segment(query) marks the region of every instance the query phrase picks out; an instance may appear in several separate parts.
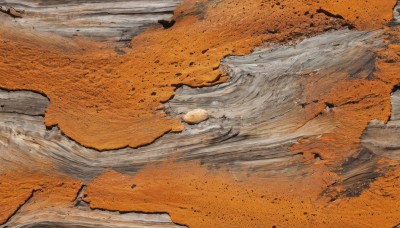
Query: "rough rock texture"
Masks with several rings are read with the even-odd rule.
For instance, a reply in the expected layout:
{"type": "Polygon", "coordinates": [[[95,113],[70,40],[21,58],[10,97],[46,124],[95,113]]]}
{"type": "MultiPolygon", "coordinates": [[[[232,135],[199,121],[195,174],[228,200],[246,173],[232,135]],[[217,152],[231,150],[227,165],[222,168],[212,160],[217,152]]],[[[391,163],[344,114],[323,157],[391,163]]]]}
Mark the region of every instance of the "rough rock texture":
{"type": "MultiPolygon", "coordinates": [[[[392,227],[399,224],[399,189],[400,158],[398,141],[400,113],[399,70],[400,55],[398,17],[395,1],[224,1],[185,1],[176,9],[172,20],[163,21],[135,37],[124,55],[115,52],[116,44],[99,42],[84,38],[68,38],[29,29],[30,23],[39,23],[46,29],[46,17],[24,16],[22,21],[4,13],[4,18],[17,21],[18,25],[5,21],[0,30],[0,138],[0,223],[5,227],[68,227],[72,226],[97,227],[189,226],[246,227],[392,227]],[[178,122],[182,115],[199,108],[207,111],[209,119],[194,125],[178,122]]],[[[67,16],[68,7],[86,9],[76,1],[32,2],[39,11],[62,4],[67,16]]],[[[106,1],[98,1],[93,8],[102,12],[106,1]]],[[[61,27],[55,23],[60,30],[46,30],[66,35],[61,27]]]]}

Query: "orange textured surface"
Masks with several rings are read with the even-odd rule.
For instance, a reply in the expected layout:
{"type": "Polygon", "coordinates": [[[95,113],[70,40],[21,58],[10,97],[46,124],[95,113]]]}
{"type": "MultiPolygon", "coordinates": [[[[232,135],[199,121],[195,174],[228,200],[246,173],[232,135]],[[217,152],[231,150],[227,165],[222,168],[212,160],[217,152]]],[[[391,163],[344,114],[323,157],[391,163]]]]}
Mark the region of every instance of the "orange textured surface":
{"type": "Polygon", "coordinates": [[[19,208],[22,205],[28,200],[35,203],[35,207],[44,206],[52,206],[62,204],[71,204],[75,199],[79,190],[83,186],[81,182],[56,174],[50,175],[41,173],[29,172],[11,172],[6,174],[0,175],[0,224],[5,223],[9,217],[11,217],[19,208]]]}
{"type": "Polygon", "coordinates": [[[375,0],[337,1],[267,1],[263,0],[251,1],[234,0],[218,1],[204,1],[185,1],[178,7],[174,16],[176,23],[171,29],[164,29],[160,26],[152,28],[134,38],[131,44],[132,50],[124,56],[118,56],[95,45],[84,45],[76,43],[62,47],[9,34],[8,29],[3,29],[0,34],[0,57],[5,60],[0,62],[0,87],[13,90],[21,89],[38,91],[47,95],[51,101],[46,113],[45,120],[47,126],[58,125],[65,134],[83,145],[101,150],[119,148],[127,146],[136,147],[150,143],[167,132],[184,130],[179,120],[167,118],[165,114],[156,112],[160,109],[160,103],[172,98],[177,85],[206,86],[225,81],[227,77],[218,68],[223,57],[229,55],[242,55],[248,53],[255,47],[266,41],[275,42],[284,42],[320,33],[329,29],[337,29],[350,24],[359,29],[375,29],[380,27],[391,19],[394,0],[379,1],[375,0]]]}
{"type": "Polygon", "coordinates": [[[229,174],[222,172],[211,172],[206,168],[194,163],[176,163],[164,165],[160,167],[151,167],[143,169],[134,177],[110,171],[93,180],[85,190],[85,201],[89,202],[91,207],[111,210],[155,212],[168,212],[174,222],[192,227],[249,227],[256,226],[271,227],[275,225],[279,227],[392,227],[397,224],[400,213],[400,194],[398,190],[400,184],[398,171],[388,172],[385,177],[377,179],[368,190],[364,191],[360,197],[341,199],[329,204],[327,199],[319,197],[318,191],[325,185],[318,180],[320,176],[316,175],[297,181],[264,180],[254,179],[241,183],[234,181],[229,174]]]}
{"type": "MultiPolygon", "coordinates": [[[[387,49],[378,52],[377,69],[372,79],[364,80],[360,78],[340,80],[332,86],[331,82],[320,82],[309,76],[311,86],[304,89],[309,100],[319,100],[306,108],[310,115],[306,121],[311,121],[316,117],[320,121],[335,123],[335,128],[329,133],[318,138],[302,139],[290,149],[303,152],[308,156],[318,153],[325,159],[316,165],[314,174],[300,180],[250,179],[243,183],[236,182],[229,174],[222,172],[213,172],[197,164],[168,164],[161,167],[149,167],[142,170],[134,177],[110,171],[95,179],[87,188],[85,200],[94,208],[127,211],[168,212],[174,222],[195,227],[218,226],[222,223],[226,226],[250,226],[317,227],[392,227],[397,224],[400,213],[398,202],[400,195],[397,190],[399,185],[399,167],[395,166],[382,177],[373,182],[358,198],[341,198],[332,203],[328,203],[329,199],[321,197],[322,190],[327,188],[331,182],[340,181],[337,176],[327,170],[322,164],[337,165],[355,153],[360,145],[360,137],[370,120],[377,119],[387,121],[391,112],[390,94],[394,86],[400,83],[398,59],[400,55],[399,45],[394,42],[387,49]],[[326,105],[332,106],[331,110],[327,111],[326,105]]],[[[388,30],[392,40],[398,33],[388,30]]]]}
{"type": "MultiPolygon", "coordinates": [[[[275,1],[257,0],[193,1],[187,0],[178,7],[174,16],[176,23],[171,29],[153,27],[133,39],[130,52],[120,57],[108,46],[87,40],[59,40],[45,41],[33,34],[4,27],[0,29],[0,87],[13,90],[21,89],[38,91],[48,96],[51,102],[44,119],[47,126],[58,125],[63,132],[83,145],[101,150],[119,148],[126,146],[136,147],[150,143],[167,132],[184,130],[180,122],[159,112],[161,103],[171,98],[177,85],[206,86],[224,82],[228,78],[219,68],[221,58],[227,55],[245,55],[264,42],[284,43],[350,25],[364,31],[380,28],[391,19],[394,0],[380,1],[365,0],[275,1]]],[[[357,197],[339,197],[333,202],[322,193],[341,181],[339,175],[331,172],[360,149],[360,138],[369,121],[376,119],[387,121],[391,112],[390,94],[394,86],[400,85],[400,46],[393,40],[400,40],[398,33],[386,28],[392,43],[384,50],[379,50],[375,73],[371,79],[357,78],[349,79],[348,75],[334,75],[332,81],[319,80],[318,75],[310,75],[303,91],[309,104],[305,108],[308,115],[304,122],[317,121],[335,126],[331,132],[315,138],[302,138],[290,148],[295,152],[302,152],[307,158],[319,154],[322,159],[309,168],[308,172],[297,177],[261,178],[256,171],[249,177],[234,179],[229,172],[212,170],[195,162],[180,163],[176,162],[144,167],[133,177],[111,170],[93,179],[83,193],[83,198],[92,208],[126,212],[168,212],[174,222],[192,227],[254,227],[392,227],[400,222],[400,166],[390,166],[390,160],[381,160],[379,165],[385,166],[384,176],[378,178],[357,197]]],[[[4,222],[28,200],[27,208],[40,208],[59,204],[68,205],[76,198],[82,183],[64,176],[25,172],[10,172],[0,176],[0,225],[4,222]]]]}
{"type": "MultiPolygon", "coordinates": [[[[318,121],[330,121],[336,125],[333,131],[316,139],[303,139],[299,140],[299,144],[294,144],[290,149],[303,152],[309,156],[313,156],[313,154],[319,154],[324,158],[325,162],[338,164],[350,156],[354,154],[359,146],[360,137],[370,121],[376,119],[387,121],[391,112],[391,107],[390,94],[394,85],[385,83],[379,80],[373,80],[369,81],[363,80],[356,80],[350,81],[344,80],[336,84],[328,93],[324,93],[321,97],[316,96],[312,99],[319,99],[320,103],[306,108],[311,112],[310,121],[315,115],[319,117],[318,121]],[[325,102],[334,106],[332,111],[327,111],[325,102]]],[[[314,87],[313,92],[316,92],[314,87]]]]}
{"type": "MultiPolygon", "coordinates": [[[[400,69],[398,62],[400,54],[400,46],[397,44],[389,44],[387,49],[378,52],[378,59],[376,63],[377,70],[374,74],[373,78],[369,80],[353,79],[354,80],[346,79],[335,83],[333,87],[326,86],[326,81],[310,79],[310,86],[305,88],[305,92],[310,100],[318,100],[319,102],[306,108],[310,115],[308,121],[318,116],[318,121],[329,121],[336,124],[333,131],[316,139],[300,139],[298,144],[294,144],[290,149],[303,152],[309,156],[318,153],[324,158],[326,163],[330,164],[343,162],[347,158],[355,153],[359,147],[360,138],[365,129],[370,121],[377,119],[387,122],[391,114],[391,102],[390,95],[394,87],[400,84],[400,77],[398,73],[400,69]],[[326,111],[327,104],[333,107],[333,111],[326,111]],[[325,88],[329,88],[327,92],[325,88]]],[[[395,40],[399,40],[400,36],[397,32],[388,30],[386,34],[395,40]]]]}

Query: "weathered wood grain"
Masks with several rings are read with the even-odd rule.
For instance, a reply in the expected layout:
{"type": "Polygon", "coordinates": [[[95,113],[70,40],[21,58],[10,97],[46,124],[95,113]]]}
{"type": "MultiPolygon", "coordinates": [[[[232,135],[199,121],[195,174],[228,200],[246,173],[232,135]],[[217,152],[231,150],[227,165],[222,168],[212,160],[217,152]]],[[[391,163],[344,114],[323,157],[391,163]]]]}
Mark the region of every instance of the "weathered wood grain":
{"type": "Polygon", "coordinates": [[[174,9],[182,0],[136,0],[132,1],[122,0],[113,1],[107,0],[98,0],[94,1],[88,0],[84,1],[80,0],[54,0],[48,1],[26,0],[21,1],[5,0],[0,0],[0,6],[7,8],[12,8],[21,11],[21,18],[14,18],[10,16],[2,17],[2,20],[12,20],[14,23],[23,27],[46,32],[57,33],[67,37],[82,36],[95,38],[99,40],[109,40],[125,44],[131,40],[133,36],[145,30],[148,26],[157,24],[157,20],[168,20],[173,14],[174,9]]]}
{"type": "Polygon", "coordinates": [[[23,114],[33,116],[44,115],[45,110],[49,103],[48,99],[39,94],[30,92],[25,92],[17,93],[13,92],[1,91],[0,94],[0,109],[2,113],[6,113],[23,114]]]}
{"type": "Polygon", "coordinates": [[[182,227],[171,222],[171,220],[167,214],[151,214],[129,213],[121,214],[118,212],[113,212],[97,210],[93,210],[88,207],[81,207],[67,208],[63,207],[47,209],[26,209],[22,208],[20,212],[13,217],[5,226],[0,226],[1,227],[26,227],[24,228],[33,227],[83,227],[87,228],[102,227],[119,227],[123,228],[132,227],[136,228],[143,227],[160,227],[173,228],[182,227]]]}
{"type": "MultiPolygon", "coordinates": [[[[325,34],[305,40],[293,46],[261,47],[249,55],[227,57],[222,62],[222,67],[229,75],[229,81],[220,85],[204,88],[180,87],[173,99],[166,103],[166,111],[170,116],[179,117],[194,109],[201,108],[209,112],[209,119],[196,125],[187,125],[184,132],[167,134],[150,145],[136,149],[129,148],[101,152],[83,147],[61,133],[57,127],[47,130],[43,123],[43,115],[50,100],[39,94],[27,91],[12,91],[0,90],[0,175],[14,169],[24,169],[47,172],[50,165],[60,173],[88,182],[108,169],[113,169],[123,173],[134,174],[146,164],[168,161],[172,157],[180,161],[198,161],[213,168],[228,167],[230,173],[235,175],[246,170],[249,175],[256,171],[266,177],[286,177],[295,180],[311,174],[310,167],[324,159],[321,155],[308,158],[289,149],[299,138],[316,138],[332,130],[334,123],[310,120],[304,124],[306,100],[304,88],[310,75],[318,74],[318,80],[331,80],[335,82],[341,80],[370,79],[374,76],[376,55],[372,50],[386,47],[381,40],[382,31],[362,32],[343,30],[325,34]]],[[[7,18],[24,27],[34,27],[39,30],[56,32],[67,36],[80,35],[90,36],[104,40],[125,41],[148,25],[161,18],[168,18],[178,1],[157,1],[150,7],[148,1],[122,1],[117,4],[106,1],[97,1],[92,5],[85,1],[25,1],[0,1],[0,4],[25,10],[22,19],[7,18]],[[111,14],[119,26],[113,27],[109,19],[111,14]],[[68,16],[71,11],[80,11],[79,15],[68,16]],[[130,30],[124,32],[125,25],[130,30]]],[[[362,136],[359,151],[338,167],[331,168],[344,180],[331,186],[345,188],[347,196],[356,196],[381,174],[377,170],[400,162],[400,92],[394,91],[392,95],[392,114],[390,122],[372,121],[362,136]],[[390,159],[391,163],[382,166],[379,159],[390,159]]],[[[36,208],[34,202],[27,202],[3,227],[109,227],[111,222],[114,227],[177,227],[166,214],[122,213],[90,209],[81,199],[81,193],[72,207],[36,208]]],[[[327,111],[333,108],[327,104],[327,111]]]]}
{"type": "MultiPolygon", "coordinates": [[[[266,176],[301,176],[306,166],[304,157],[300,154],[295,154],[288,149],[299,137],[316,136],[330,129],[329,123],[318,125],[310,123],[303,126],[300,121],[304,116],[302,87],[303,80],[306,74],[313,71],[326,72],[320,78],[327,77],[336,71],[338,66],[344,71],[366,76],[372,71],[371,60],[375,57],[367,50],[384,44],[378,40],[379,32],[366,32],[338,31],[306,40],[295,46],[280,47],[269,49],[262,49],[244,57],[229,57],[222,63],[231,76],[229,82],[209,88],[195,88],[183,87],[178,90],[176,97],[166,104],[168,114],[177,117],[195,108],[202,108],[210,112],[210,119],[197,125],[187,125],[185,132],[178,134],[169,134],[161,138],[151,145],[137,149],[128,148],[115,151],[100,152],[85,148],[61,134],[57,127],[47,131],[43,124],[43,117],[28,115],[34,110],[43,109],[48,99],[37,95],[38,99],[36,105],[14,107],[18,114],[1,111],[0,125],[2,138],[0,155],[5,164],[42,169],[42,163],[55,163],[58,171],[79,178],[89,180],[111,167],[122,172],[133,173],[149,162],[164,161],[174,155],[181,161],[199,160],[212,166],[229,165],[233,172],[247,168],[251,170],[263,170],[266,176]],[[362,66],[362,71],[356,70],[362,66]]],[[[26,97],[33,97],[31,92],[12,92],[2,91],[0,103],[8,101],[10,96],[22,98],[17,103],[24,104],[26,97]]],[[[0,169],[3,173],[8,167],[4,164],[0,169]]]]}

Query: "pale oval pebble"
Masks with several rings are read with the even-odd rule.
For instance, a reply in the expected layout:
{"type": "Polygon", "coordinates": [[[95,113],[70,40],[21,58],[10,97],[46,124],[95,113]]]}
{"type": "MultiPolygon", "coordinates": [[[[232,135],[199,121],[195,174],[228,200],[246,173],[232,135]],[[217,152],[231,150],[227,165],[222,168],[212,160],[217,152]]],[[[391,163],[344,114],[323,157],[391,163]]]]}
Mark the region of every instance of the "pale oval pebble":
{"type": "Polygon", "coordinates": [[[190,111],[183,116],[182,115],[182,120],[187,123],[192,124],[196,124],[206,120],[209,118],[208,112],[206,110],[202,109],[195,109],[191,111],[190,111]]]}

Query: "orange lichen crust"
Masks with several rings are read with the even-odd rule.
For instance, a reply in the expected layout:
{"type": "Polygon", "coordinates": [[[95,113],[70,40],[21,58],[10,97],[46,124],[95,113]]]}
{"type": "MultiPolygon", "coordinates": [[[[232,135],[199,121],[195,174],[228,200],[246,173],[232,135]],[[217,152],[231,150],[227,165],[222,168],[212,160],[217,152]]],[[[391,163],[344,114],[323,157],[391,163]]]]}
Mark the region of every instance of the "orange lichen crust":
{"type": "Polygon", "coordinates": [[[347,26],[354,26],[358,29],[375,29],[380,27],[391,19],[394,0],[321,0],[317,1],[295,0],[277,1],[255,0],[194,1],[186,0],[178,7],[174,16],[175,23],[173,27],[164,30],[161,26],[151,28],[132,39],[130,52],[123,56],[116,56],[112,51],[103,50],[97,45],[79,42],[61,46],[51,41],[46,42],[34,36],[27,38],[14,32],[8,28],[0,30],[0,87],[12,90],[33,90],[47,95],[51,102],[46,112],[45,121],[47,126],[57,125],[67,135],[85,146],[101,150],[119,148],[127,146],[136,147],[150,143],[167,132],[184,130],[179,120],[169,118],[163,113],[159,113],[160,102],[166,101],[172,97],[177,86],[184,84],[192,86],[207,86],[222,82],[227,78],[219,68],[220,60],[226,55],[243,55],[249,53],[255,47],[266,41],[273,42],[284,42],[313,35],[331,29],[337,29],[347,26]]]}
{"type": "MultiPolygon", "coordinates": [[[[337,168],[360,148],[360,137],[370,120],[377,119],[387,121],[390,115],[390,94],[394,86],[400,85],[399,66],[400,46],[398,45],[399,35],[395,30],[386,29],[388,44],[387,49],[379,51],[374,74],[367,78],[351,78],[344,74],[339,80],[329,81],[319,80],[318,75],[311,75],[306,80],[311,86],[305,87],[306,103],[312,104],[305,107],[308,116],[305,122],[315,121],[335,123],[332,131],[317,138],[302,139],[290,149],[300,151],[309,156],[317,153],[325,159],[310,168],[310,173],[300,179],[288,179],[256,178],[257,173],[244,182],[236,182],[228,173],[213,171],[194,163],[167,164],[160,167],[148,167],[142,170],[134,177],[110,171],[93,180],[86,190],[84,199],[93,208],[125,211],[168,212],[174,222],[195,227],[221,226],[228,227],[269,226],[288,227],[393,227],[399,223],[400,212],[398,203],[400,199],[399,185],[400,167],[396,165],[379,171],[386,174],[377,179],[357,197],[352,198],[340,197],[331,203],[332,198],[321,197],[321,193],[330,188],[333,182],[341,183],[340,177],[331,172],[324,164],[337,168]]],[[[389,160],[379,161],[379,166],[388,167],[389,160]]],[[[341,191],[339,186],[337,192],[341,191]]]]}
{"type": "Polygon", "coordinates": [[[32,172],[18,172],[14,171],[6,174],[0,175],[0,225],[4,223],[23,205],[29,200],[36,207],[50,206],[71,204],[75,199],[79,190],[82,186],[81,182],[64,176],[55,174],[51,176],[47,174],[32,172]]]}
{"type": "Polygon", "coordinates": [[[400,57],[400,45],[397,44],[400,39],[399,33],[395,30],[391,30],[387,28],[386,33],[388,46],[386,49],[377,52],[378,57],[376,63],[376,72],[367,80],[359,78],[352,79],[348,76],[344,79],[334,83],[330,81],[320,80],[316,77],[311,76],[308,80],[309,86],[304,87],[307,100],[312,104],[304,108],[308,111],[307,121],[318,121],[334,123],[335,127],[332,131],[317,138],[300,139],[298,144],[294,144],[291,149],[297,152],[301,151],[307,156],[318,154],[325,158],[324,162],[328,164],[338,164],[358,152],[360,148],[360,138],[369,122],[375,119],[381,120],[387,122],[391,114],[391,102],[390,95],[394,87],[400,85],[399,65],[400,57]],[[317,99],[317,103],[310,102],[317,99]]]}
{"type": "MultiPolygon", "coordinates": [[[[340,199],[330,204],[328,199],[318,197],[318,192],[321,186],[327,187],[317,181],[320,176],[306,177],[300,182],[282,182],[272,180],[252,179],[242,183],[233,180],[231,176],[224,172],[210,172],[207,168],[195,163],[170,163],[160,167],[156,166],[146,168],[142,170],[134,177],[113,171],[107,172],[92,181],[85,190],[84,200],[90,203],[91,208],[97,208],[120,211],[167,212],[175,223],[188,225],[190,227],[271,227],[275,226],[280,227],[392,227],[399,223],[400,209],[400,194],[398,190],[400,186],[399,171],[389,171],[385,177],[378,178],[376,182],[372,184],[369,190],[363,192],[360,197],[340,199]]],[[[395,170],[400,170],[397,166],[395,170]]]]}
{"type": "MultiPolygon", "coordinates": [[[[391,107],[390,94],[393,88],[393,85],[385,83],[379,80],[344,80],[336,83],[326,91],[312,98],[320,102],[305,108],[308,113],[309,111],[308,121],[329,122],[335,126],[332,131],[317,138],[312,138],[300,139],[298,144],[294,144],[291,149],[297,152],[303,152],[306,157],[312,157],[318,153],[324,160],[323,162],[330,165],[335,164],[339,164],[354,154],[359,150],[360,142],[360,137],[370,121],[376,119],[387,121],[391,112],[391,107]]],[[[306,88],[307,92],[318,93],[315,88],[324,88],[315,86],[322,83],[316,83],[311,86],[315,89],[306,88]]]]}

